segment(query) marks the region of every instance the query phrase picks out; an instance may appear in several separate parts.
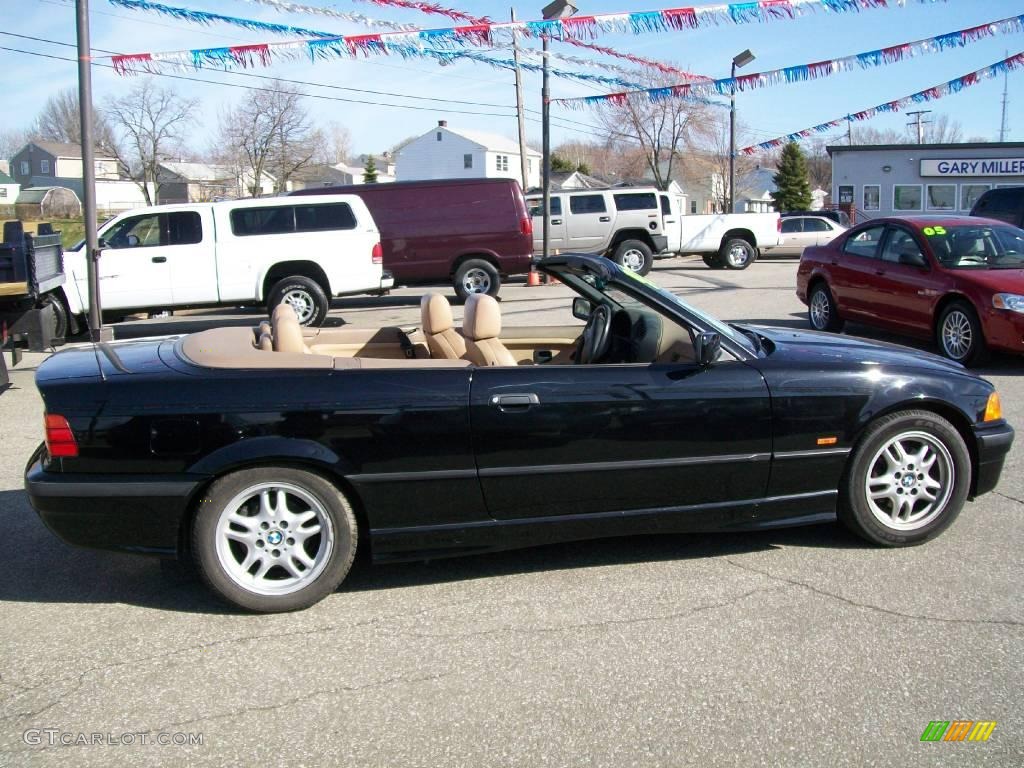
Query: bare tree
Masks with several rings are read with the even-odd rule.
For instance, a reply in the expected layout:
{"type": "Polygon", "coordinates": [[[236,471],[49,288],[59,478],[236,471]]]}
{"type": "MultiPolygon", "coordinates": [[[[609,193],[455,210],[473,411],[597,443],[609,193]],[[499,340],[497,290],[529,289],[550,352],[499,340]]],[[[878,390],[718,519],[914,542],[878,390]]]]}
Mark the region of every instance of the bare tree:
{"type": "MultiPolygon", "coordinates": [[[[871,144],[876,145],[917,143],[916,127],[908,126],[901,130],[891,128],[882,130],[869,126],[854,126],[853,131],[853,139],[855,144],[871,144]]],[[[924,128],[924,143],[956,143],[963,140],[963,129],[961,124],[944,113],[934,114],[932,120],[928,121],[924,128]]]]}
{"type": "Polygon", "coordinates": [[[173,91],[158,86],[149,78],[140,81],[124,95],[111,102],[102,112],[106,117],[123,135],[124,150],[118,152],[118,159],[128,170],[129,175],[141,189],[149,206],[158,200],[164,177],[160,163],[181,148],[185,130],[193,121],[199,100],[182,98],[173,91]]]}
{"type": "MultiPolygon", "coordinates": [[[[606,102],[598,113],[598,119],[607,138],[613,142],[633,142],[640,145],[646,167],[658,187],[664,189],[672,178],[674,168],[683,151],[701,134],[708,117],[708,107],[678,98],[669,98],[652,102],[646,94],[633,94],[618,102],[606,102]]],[[[666,84],[658,82],[650,85],[655,86],[666,84]]]]}
{"type": "Polygon", "coordinates": [[[0,129],[0,159],[5,160],[10,160],[13,156],[16,153],[28,143],[30,134],[28,130],[11,128],[9,129],[0,129]]]}
{"type": "Polygon", "coordinates": [[[827,150],[829,142],[826,138],[815,138],[805,144],[804,148],[806,157],[810,184],[813,189],[831,190],[832,178],[832,167],[831,158],[827,150]]]}
{"type": "Polygon", "coordinates": [[[273,81],[269,88],[251,92],[238,106],[225,112],[220,119],[220,144],[227,154],[226,159],[239,170],[240,177],[246,179],[251,193],[258,197],[261,192],[261,181],[266,173],[272,175],[276,192],[284,191],[289,181],[296,172],[311,164],[324,142],[324,136],[312,127],[309,116],[302,102],[304,93],[279,81],[273,81]]]}
{"type": "MultiPolygon", "coordinates": [[[[716,210],[726,211],[728,206],[730,166],[729,157],[731,148],[729,119],[727,114],[709,114],[704,117],[701,131],[690,153],[683,162],[686,167],[684,173],[687,178],[706,178],[709,182],[710,197],[716,210]]],[[[744,181],[760,164],[768,161],[743,154],[737,154],[734,165],[738,191],[742,189],[744,181]]],[[[752,137],[744,123],[738,120],[736,146],[741,147],[751,143],[752,137]]]]}
{"type": "Polygon", "coordinates": [[[321,130],[322,141],[317,148],[315,160],[319,163],[332,166],[341,163],[346,163],[351,156],[352,148],[351,134],[348,128],[335,121],[331,121],[321,130]]]}
{"type": "Polygon", "coordinates": [[[944,112],[935,116],[934,120],[925,128],[925,139],[926,143],[957,143],[963,141],[963,129],[959,121],[952,119],[944,112]]]}
{"type": "MultiPolygon", "coordinates": [[[[32,138],[62,143],[81,144],[81,124],[77,89],[67,88],[56,93],[48,99],[29,132],[32,138]]],[[[96,147],[104,151],[113,152],[117,146],[114,129],[102,111],[94,110],[93,136],[96,147]]]]}

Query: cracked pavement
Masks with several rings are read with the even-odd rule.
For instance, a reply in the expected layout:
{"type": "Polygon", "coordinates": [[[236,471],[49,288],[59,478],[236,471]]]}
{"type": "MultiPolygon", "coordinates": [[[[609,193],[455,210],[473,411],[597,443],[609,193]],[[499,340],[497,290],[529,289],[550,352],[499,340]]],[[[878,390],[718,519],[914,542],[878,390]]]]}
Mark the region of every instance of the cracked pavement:
{"type": "MultiPolygon", "coordinates": [[[[0,401],[0,526],[6,546],[0,567],[0,766],[222,765],[367,766],[715,766],[748,765],[841,766],[1022,765],[1024,761],[1023,447],[1015,445],[997,492],[969,504],[949,531],[924,547],[887,551],[864,544],[834,525],[747,534],[672,535],[573,543],[464,559],[372,567],[361,557],[340,592],[301,614],[254,616],[230,612],[197,584],[146,559],[69,548],[48,532],[30,509],[22,489],[21,468],[41,437],[41,404],[30,377],[41,355],[27,355],[0,401]],[[25,744],[26,728],[107,734],[203,733],[202,746],[54,746],[25,744]],[[996,720],[998,724],[987,744],[920,743],[929,720],[996,720]]],[[[804,310],[793,294],[794,261],[761,261],[745,272],[710,272],[692,260],[660,261],[651,277],[722,317],[805,327],[804,310]]],[[[565,322],[569,317],[565,287],[527,288],[513,284],[502,291],[508,325],[565,322]]],[[[400,290],[387,300],[340,300],[332,314],[356,325],[416,323],[419,291],[400,290]]],[[[1024,360],[1002,358],[983,371],[999,387],[1009,421],[1024,427],[1024,360]]],[[[242,312],[223,312],[123,324],[118,337],[147,335],[250,319],[242,312]]],[[[853,333],[891,341],[887,335],[854,327],[853,333]]]]}

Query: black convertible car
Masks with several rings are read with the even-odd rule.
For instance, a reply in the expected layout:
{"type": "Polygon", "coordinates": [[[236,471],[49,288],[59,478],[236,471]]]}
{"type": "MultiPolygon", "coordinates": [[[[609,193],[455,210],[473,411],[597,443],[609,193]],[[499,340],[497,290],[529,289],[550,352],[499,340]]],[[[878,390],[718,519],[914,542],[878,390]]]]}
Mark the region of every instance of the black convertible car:
{"type": "Polygon", "coordinates": [[[1014,435],[990,383],[937,356],[841,336],[724,324],[605,259],[565,254],[539,264],[577,293],[572,312],[586,326],[502,328],[499,305],[488,295],[470,296],[460,330],[443,296],[424,296],[421,328],[301,329],[286,304],[258,328],[220,328],[174,338],[100,345],[57,353],[40,367],[36,381],[45,402],[46,440],[27,465],[26,485],[32,504],[52,531],[73,544],[193,560],[203,578],[222,598],[253,611],[285,611],[309,606],[335,590],[350,568],[358,543],[380,562],[475,553],[563,540],[665,531],[746,530],[840,519],[864,538],[886,546],[921,543],[950,526],[966,500],[994,489],[1014,435]]]}

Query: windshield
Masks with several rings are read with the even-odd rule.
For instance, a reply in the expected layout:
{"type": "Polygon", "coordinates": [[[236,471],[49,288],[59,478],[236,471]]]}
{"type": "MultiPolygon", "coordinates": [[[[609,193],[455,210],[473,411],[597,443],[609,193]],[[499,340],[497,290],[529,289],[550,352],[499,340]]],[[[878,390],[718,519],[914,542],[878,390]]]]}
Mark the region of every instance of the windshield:
{"type": "Polygon", "coordinates": [[[926,227],[921,230],[928,240],[935,255],[942,266],[951,269],[1016,269],[1024,267],[1024,230],[1009,226],[981,225],[958,225],[926,227]]]}
{"type": "Polygon", "coordinates": [[[744,333],[716,318],[694,307],[676,295],[656,284],[652,281],[629,270],[623,269],[621,274],[654,290],[666,302],[681,308],[687,313],[696,317],[712,331],[719,333],[722,337],[727,338],[752,353],[757,353],[756,344],[744,333]]]}

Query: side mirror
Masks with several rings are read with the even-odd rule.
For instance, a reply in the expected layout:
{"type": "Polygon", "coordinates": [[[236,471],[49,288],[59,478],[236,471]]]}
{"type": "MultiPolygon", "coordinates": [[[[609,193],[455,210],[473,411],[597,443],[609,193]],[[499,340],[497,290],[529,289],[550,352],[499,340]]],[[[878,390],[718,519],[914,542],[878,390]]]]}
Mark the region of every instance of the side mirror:
{"type": "Polygon", "coordinates": [[[696,334],[694,342],[697,363],[701,367],[708,367],[720,357],[721,351],[721,338],[719,334],[715,332],[705,332],[696,334]]]}
{"type": "Polygon", "coordinates": [[[899,252],[899,263],[912,266],[921,267],[927,266],[927,263],[923,255],[916,249],[910,249],[899,252]]]}
{"type": "Polygon", "coordinates": [[[580,297],[578,297],[573,300],[572,309],[572,313],[574,317],[580,320],[586,321],[590,319],[592,308],[590,301],[580,297]]]}

